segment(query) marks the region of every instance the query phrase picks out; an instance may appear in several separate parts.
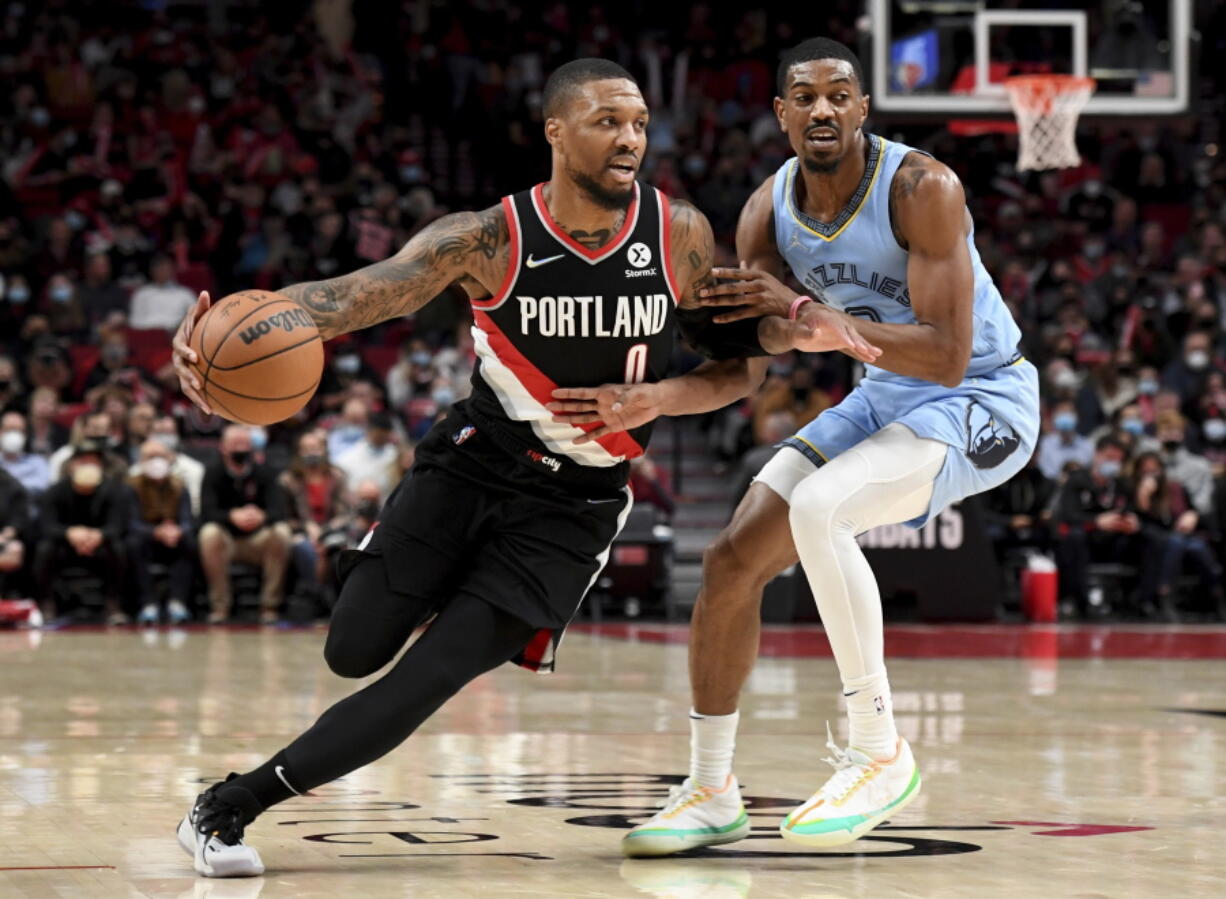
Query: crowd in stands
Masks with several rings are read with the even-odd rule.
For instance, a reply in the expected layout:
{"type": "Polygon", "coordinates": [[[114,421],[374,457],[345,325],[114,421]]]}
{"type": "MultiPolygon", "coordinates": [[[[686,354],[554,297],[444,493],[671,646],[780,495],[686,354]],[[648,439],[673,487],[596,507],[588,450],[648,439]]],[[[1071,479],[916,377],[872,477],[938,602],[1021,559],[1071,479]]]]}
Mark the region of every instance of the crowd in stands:
{"type": "MultiPolygon", "coordinates": [[[[697,204],[714,222],[719,262],[735,263],[732,236],[743,201],[790,153],[771,112],[777,51],[819,30],[857,47],[858,1],[829,3],[819,24],[748,6],[718,24],[712,3],[583,8],[563,3],[399,4],[318,4],[307,14],[264,4],[49,3],[0,8],[0,249],[0,591],[54,601],[75,570],[98,571],[109,617],[224,619],[233,613],[232,562],[262,570],[254,614],[271,621],[293,600],[325,605],[334,554],[362,533],[411,461],[413,445],[447,406],[466,395],[474,357],[463,294],[447,291],[415,316],[332,342],[319,396],[295,419],[267,429],[235,428],[188,405],[169,366],[169,336],[198,295],[330,277],[387,256],[433,219],[452,209],[481,207],[548,175],[540,90],[551,67],[579,55],[616,58],[638,76],[653,112],[643,179],[697,204]]],[[[966,188],[979,251],[1024,331],[1023,351],[1043,372],[1044,438],[1029,469],[987,499],[1000,548],[1051,552],[1060,562],[1063,595],[1075,610],[1090,611],[1095,563],[1125,549],[1139,562],[1131,591],[1146,612],[1174,616],[1189,576],[1220,598],[1226,455],[1226,157],[1194,120],[1085,127],[1080,169],[1023,177],[1014,172],[1015,137],[954,138],[937,126],[886,131],[932,152],[958,172],[966,188]]],[[[860,372],[846,357],[778,357],[760,394],[711,422],[710,442],[730,465],[743,458],[743,486],[776,440],[843,397],[860,372]]],[[[659,466],[639,463],[640,487],[661,510],[672,506],[659,466]]],[[[1223,74],[1207,67],[1201,93],[1221,97],[1223,74]]],[[[679,369],[697,360],[679,351],[679,369]]]]}

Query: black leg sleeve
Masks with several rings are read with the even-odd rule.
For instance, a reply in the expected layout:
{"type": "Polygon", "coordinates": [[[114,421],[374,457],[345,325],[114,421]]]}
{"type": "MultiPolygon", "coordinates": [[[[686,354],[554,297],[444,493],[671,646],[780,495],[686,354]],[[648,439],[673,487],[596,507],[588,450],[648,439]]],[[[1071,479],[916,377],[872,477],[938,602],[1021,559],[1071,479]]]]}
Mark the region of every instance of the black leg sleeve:
{"type": "Polygon", "coordinates": [[[266,764],[227,783],[225,787],[249,790],[263,808],[336,779],[379,758],[399,745],[442,705],[472,679],[512,659],[533,637],[537,629],[512,615],[473,597],[460,597],[448,604],[419,639],[383,677],[328,709],[313,726],[266,764]]]}

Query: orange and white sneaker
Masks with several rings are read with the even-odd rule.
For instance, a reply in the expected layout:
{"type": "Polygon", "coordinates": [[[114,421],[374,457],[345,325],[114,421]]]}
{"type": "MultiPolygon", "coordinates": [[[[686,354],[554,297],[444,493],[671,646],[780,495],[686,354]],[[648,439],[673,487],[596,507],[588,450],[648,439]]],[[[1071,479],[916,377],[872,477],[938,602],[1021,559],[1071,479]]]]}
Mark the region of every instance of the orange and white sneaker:
{"type": "Polygon", "coordinates": [[[853,747],[843,750],[834,744],[828,725],[828,745],[835,757],[824,759],[835,768],[835,773],[806,803],[791,812],[780,825],[780,833],[786,840],[817,848],[837,847],[860,838],[915,799],[920,794],[921,780],[917,766],[906,739],[899,738],[895,757],[886,761],[875,761],[853,747]]]}
{"type": "Polygon", "coordinates": [[[695,783],[691,777],[672,788],[663,809],[648,821],[629,832],[621,841],[623,854],[628,857],[666,856],[690,849],[734,842],[746,837],[750,831],[750,823],[742,801],[736,777],[730,774],[724,788],[718,791],[695,783]]]}

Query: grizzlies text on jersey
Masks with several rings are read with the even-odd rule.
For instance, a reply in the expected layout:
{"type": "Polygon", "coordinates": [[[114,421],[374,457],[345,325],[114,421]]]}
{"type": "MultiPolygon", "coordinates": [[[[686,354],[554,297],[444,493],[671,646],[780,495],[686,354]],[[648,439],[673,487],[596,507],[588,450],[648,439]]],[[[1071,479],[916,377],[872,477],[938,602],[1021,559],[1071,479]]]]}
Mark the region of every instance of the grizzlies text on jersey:
{"type": "MultiPolygon", "coordinates": [[[[952,388],[867,364],[865,377],[850,395],[784,442],[819,465],[893,422],[902,423],[919,436],[939,440],[951,448],[935,484],[928,515],[935,514],[950,503],[1005,481],[1023,465],[1035,446],[1039,424],[1037,372],[1019,353],[1020,331],[979,256],[971,232],[965,237],[973,274],[972,353],[962,383],[952,388]]],[[[774,238],[780,255],[813,298],[853,316],[888,324],[916,324],[907,276],[909,254],[898,242],[890,219],[890,190],[896,172],[913,148],[866,133],[867,155],[864,175],[846,207],[829,223],[820,222],[802,212],[796,200],[797,158],[789,159],[775,174],[772,197],[774,238]]],[[[919,526],[926,516],[909,523],[919,526]]]]}

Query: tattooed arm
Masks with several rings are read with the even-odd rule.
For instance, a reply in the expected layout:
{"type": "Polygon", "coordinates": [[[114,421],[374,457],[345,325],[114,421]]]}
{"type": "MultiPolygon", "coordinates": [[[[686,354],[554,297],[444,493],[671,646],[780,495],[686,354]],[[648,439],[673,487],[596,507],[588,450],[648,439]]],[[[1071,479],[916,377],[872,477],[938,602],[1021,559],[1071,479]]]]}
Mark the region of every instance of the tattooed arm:
{"type": "MultiPolygon", "coordinates": [[[[311,316],[324,340],[390,319],[415,312],[450,285],[458,282],[473,299],[491,295],[499,286],[508,263],[509,245],[507,226],[501,205],[479,212],[464,212],[444,216],[417,233],[395,256],[333,279],[295,284],[282,288],[277,292],[301,305],[311,316]]],[[[202,293],[196,306],[185,318],[174,340],[173,361],[184,393],[204,410],[210,411],[199,391],[199,380],[187,363],[195,362],[195,354],[187,347],[193,325],[211,304],[207,293],[202,293]]]]}
{"type": "Polygon", "coordinates": [[[889,203],[894,234],[900,245],[908,251],[907,282],[916,324],[878,323],[856,318],[855,327],[883,352],[875,364],[894,372],[953,387],[963,380],[972,349],[973,271],[966,241],[969,230],[963,187],[955,174],[945,165],[923,154],[908,154],[891,183],[889,203]]]}
{"type": "Polygon", "coordinates": [[[419,232],[394,256],[351,273],[323,281],[305,282],[281,288],[278,292],[303,306],[311,315],[325,340],[340,334],[358,330],[389,319],[416,312],[451,284],[459,282],[473,298],[491,295],[500,282],[507,263],[507,226],[501,205],[479,213],[464,212],[443,216],[419,232]]]}

